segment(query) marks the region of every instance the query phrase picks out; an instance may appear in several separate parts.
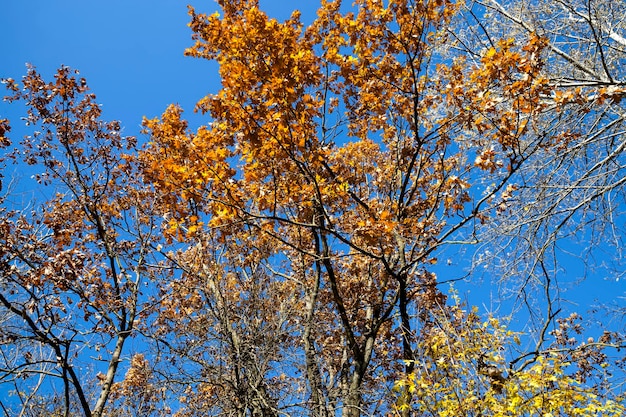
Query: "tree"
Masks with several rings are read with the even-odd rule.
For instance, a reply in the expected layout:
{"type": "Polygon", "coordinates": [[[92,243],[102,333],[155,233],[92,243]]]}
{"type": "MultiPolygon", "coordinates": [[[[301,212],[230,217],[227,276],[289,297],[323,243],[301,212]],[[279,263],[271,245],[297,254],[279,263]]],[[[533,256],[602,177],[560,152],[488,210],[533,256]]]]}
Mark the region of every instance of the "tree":
{"type": "Polygon", "coordinates": [[[483,322],[476,313],[477,309],[465,311],[457,298],[451,307],[440,309],[417,345],[420,354],[414,372],[398,383],[396,388],[407,389],[419,399],[411,405],[404,404],[401,397],[397,407],[400,412],[407,408],[412,408],[415,415],[426,416],[573,416],[622,416],[625,410],[622,396],[614,397],[602,388],[585,386],[583,382],[591,378],[591,374],[600,373],[608,366],[603,350],[611,344],[611,337],[607,333],[600,341],[579,344],[572,350],[572,340],[563,344],[563,337],[578,319],[574,316],[561,321],[553,344],[540,353],[531,361],[507,360],[519,349],[520,335],[509,330],[494,316],[483,322]],[[587,366],[579,367],[581,356],[594,357],[600,371],[587,366]]]}
{"type": "MultiPolygon", "coordinates": [[[[221,13],[206,15],[189,8],[195,43],[186,54],[220,63],[221,90],[198,101],[196,109],[211,120],[193,132],[178,106],[169,106],[161,117],[143,121],[148,142],[137,150],[134,139],[120,137],[119,125],[98,123],[99,111],[85,85],[63,67],[53,83],[46,83],[31,69],[22,89],[7,79],[13,100],[23,100],[30,108],[28,122],[42,127],[7,156],[45,167],[35,179],[57,188],[40,213],[5,209],[3,220],[1,305],[6,324],[5,375],[36,375],[28,392],[16,378],[16,392],[26,413],[29,392],[49,399],[47,409],[89,415],[160,415],[178,408],[177,415],[277,416],[281,415],[346,416],[397,414],[464,415],[622,413],[622,394],[604,369],[614,366],[605,351],[624,347],[622,335],[608,332],[585,345],[569,334],[579,327],[576,316],[561,317],[548,251],[568,222],[580,219],[578,210],[621,188],[613,164],[622,147],[614,142],[602,153],[583,153],[617,125],[609,114],[626,90],[621,84],[567,82],[566,71],[582,71],[545,32],[519,23],[499,5],[490,6],[520,26],[510,33],[471,8],[444,0],[359,0],[349,7],[338,1],[322,1],[315,21],[305,28],[297,11],[284,23],[268,17],[254,0],[220,1],[221,13]],[[529,269],[515,268],[524,294],[538,276],[547,298],[537,332],[519,341],[493,317],[486,323],[446,294],[435,272],[439,250],[450,245],[485,243],[495,229],[515,243],[546,241],[514,254],[514,267],[528,261],[529,269]],[[106,352],[101,386],[80,366],[81,355],[91,356],[97,348],[106,352]],[[141,335],[144,351],[130,356],[123,381],[119,366],[127,339],[141,335]],[[31,345],[40,348],[34,364],[19,357],[31,345]],[[567,175],[576,163],[590,167],[572,181],[567,175]],[[52,377],[61,380],[60,396],[53,395],[57,385],[38,386],[52,377]],[[573,203],[563,212],[560,203],[573,203]]],[[[8,122],[1,121],[1,134],[8,132],[8,122]]]]}
{"type": "Polygon", "coordinates": [[[77,73],[64,66],[56,73],[54,82],[45,82],[33,67],[22,81],[22,89],[12,78],[4,81],[11,93],[7,100],[25,103],[28,114],[25,121],[35,131],[12,150],[4,127],[2,146],[8,149],[2,159],[4,164],[15,162],[30,166],[28,172],[47,198],[40,202],[37,195],[26,196],[26,205],[22,205],[19,197],[24,185],[17,176],[11,179],[1,200],[0,219],[0,305],[4,320],[1,331],[0,382],[12,385],[12,399],[2,399],[4,415],[68,415],[102,416],[122,359],[122,352],[129,337],[146,325],[151,309],[150,297],[141,290],[155,269],[151,264],[154,257],[153,244],[159,238],[157,225],[131,164],[124,159],[123,153],[134,149],[135,139],[122,136],[119,123],[100,121],[101,110],[83,79],[77,79],[77,73]]]}
{"type": "Polygon", "coordinates": [[[514,180],[517,188],[512,199],[505,204],[497,222],[485,230],[483,239],[496,241],[489,248],[500,248],[481,258],[488,264],[500,266],[496,273],[504,279],[517,279],[522,295],[518,299],[544,319],[538,320],[540,328],[547,315],[545,305],[551,304],[553,312],[559,308],[559,287],[596,270],[596,274],[619,279],[623,270],[620,253],[622,231],[619,220],[623,212],[624,157],[623,127],[624,51],[623,24],[620,17],[624,6],[613,2],[568,0],[545,3],[526,1],[499,1],[469,2],[459,13],[453,27],[458,54],[480,60],[480,47],[489,48],[501,37],[523,39],[533,32],[547,41],[543,54],[544,65],[542,69],[551,93],[543,98],[548,110],[537,129],[562,140],[559,145],[547,147],[526,163],[514,180]],[[561,257],[579,257],[579,265],[586,270],[577,277],[563,275],[561,257]],[[572,245],[578,247],[572,256],[567,248],[572,245]],[[542,301],[533,305],[533,299],[542,301]]]}
{"type": "MultiPolygon", "coordinates": [[[[573,87],[554,85],[543,67],[548,40],[532,30],[519,40],[502,38],[483,51],[450,59],[446,45],[452,39],[448,29],[459,6],[447,1],[391,2],[356,1],[353,9],[344,9],[339,2],[323,2],[313,25],[303,29],[296,12],[285,24],[268,18],[254,1],[221,2],[223,14],[203,15],[190,10],[197,45],[187,50],[190,56],[218,60],[223,89],[199,102],[196,109],[211,116],[211,124],[193,133],[187,129],[180,108],[171,107],[158,119],[145,121],[152,142],[141,155],[146,177],[153,182],[171,216],[169,234],[195,248],[209,236],[219,242],[235,241],[239,250],[256,252],[255,259],[280,282],[290,282],[299,294],[287,309],[304,313],[298,319],[300,340],[289,348],[301,355],[305,407],[314,415],[335,415],[339,409],[347,416],[376,413],[384,396],[379,386],[414,372],[417,339],[434,306],[443,305],[445,299],[429,266],[436,262],[434,252],[444,245],[475,234],[480,224],[494,222],[505,210],[519,186],[515,183],[527,165],[573,142],[577,136],[556,114],[568,106],[568,114],[584,114],[591,105],[620,97],[623,90],[598,88],[591,102],[573,87]],[[407,361],[403,370],[396,365],[399,358],[407,361]]],[[[272,414],[295,407],[276,394],[272,414]]],[[[238,415],[259,413],[250,403],[238,415]]],[[[251,297],[237,288],[235,297],[251,297]]],[[[271,386],[270,370],[262,386],[271,386]]],[[[243,281],[257,279],[251,273],[243,281]]]]}

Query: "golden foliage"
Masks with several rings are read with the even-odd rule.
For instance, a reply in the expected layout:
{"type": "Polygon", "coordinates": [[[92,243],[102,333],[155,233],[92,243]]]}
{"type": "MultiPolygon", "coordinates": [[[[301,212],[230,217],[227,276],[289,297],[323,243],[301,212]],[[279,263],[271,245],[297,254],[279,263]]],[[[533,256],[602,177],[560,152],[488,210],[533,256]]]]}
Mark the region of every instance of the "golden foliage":
{"type": "Polygon", "coordinates": [[[495,317],[483,322],[476,313],[477,309],[467,312],[457,304],[448,312],[435,313],[435,326],[421,336],[417,349],[420,353],[420,359],[415,361],[414,371],[396,383],[396,390],[410,392],[415,400],[410,404],[405,404],[401,395],[397,407],[398,411],[408,409],[420,416],[550,416],[554,417],[589,416],[622,416],[626,410],[621,398],[604,398],[596,389],[584,385],[575,376],[575,365],[562,355],[563,351],[558,349],[537,352],[532,361],[519,369],[506,362],[506,355],[519,348],[521,334],[510,331],[495,317]]]}

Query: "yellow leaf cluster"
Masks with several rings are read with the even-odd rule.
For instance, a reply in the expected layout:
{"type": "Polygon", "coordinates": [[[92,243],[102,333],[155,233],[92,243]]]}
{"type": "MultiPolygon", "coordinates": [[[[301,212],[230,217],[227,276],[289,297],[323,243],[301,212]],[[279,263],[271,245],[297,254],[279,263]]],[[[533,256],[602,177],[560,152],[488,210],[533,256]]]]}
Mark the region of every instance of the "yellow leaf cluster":
{"type": "Polygon", "coordinates": [[[474,312],[466,313],[457,304],[451,313],[441,313],[437,318],[437,327],[429,332],[420,343],[421,360],[414,362],[416,370],[395,384],[395,390],[400,393],[408,391],[415,400],[410,404],[406,402],[406,396],[401,396],[397,406],[399,410],[410,408],[419,416],[496,416],[500,417],[527,416],[581,416],[590,417],[599,415],[616,417],[624,415],[626,407],[618,401],[600,396],[593,388],[584,386],[567,373],[568,363],[555,353],[538,354],[532,365],[521,369],[508,367],[502,353],[508,351],[513,344],[518,345],[519,335],[510,331],[494,317],[482,322],[474,312]]]}

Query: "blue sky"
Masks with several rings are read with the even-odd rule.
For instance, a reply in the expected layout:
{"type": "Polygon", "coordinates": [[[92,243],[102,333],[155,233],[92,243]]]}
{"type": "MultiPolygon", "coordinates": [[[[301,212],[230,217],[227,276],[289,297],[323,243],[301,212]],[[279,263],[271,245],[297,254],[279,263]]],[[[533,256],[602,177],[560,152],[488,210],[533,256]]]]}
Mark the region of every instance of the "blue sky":
{"type": "Polygon", "coordinates": [[[212,64],[184,57],[183,49],[191,44],[190,31],[186,25],[188,18],[185,3],[169,0],[142,1],[134,0],[130,1],[118,0],[91,2],[76,0],[64,0],[54,1],[9,1],[0,17],[0,30],[5,41],[5,48],[0,69],[2,76],[11,76],[17,79],[25,73],[25,62],[32,63],[48,79],[60,65],[67,65],[80,71],[103,106],[105,119],[120,119],[130,134],[137,134],[142,115],[157,116],[169,103],[176,102],[189,109],[213,85],[217,85],[212,64]]]}
{"type": "MultiPolygon", "coordinates": [[[[191,32],[188,26],[187,3],[173,0],[119,0],[97,1],[73,0],[14,0],[4,2],[0,20],[0,35],[4,46],[0,61],[0,77],[11,77],[18,79],[26,73],[25,63],[32,63],[48,80],[59,66],[64,65],[80,70],[103,107],[105,120],[118,119],[125,128],[125,134],[138,135],[142,118],[159,116],[170,103],[180,104],[192,119],[192,125],[209,121],[200,116],[192,117],[192,110],[197,100],[219,88],[217,65],[208,61],[184,57],[184,49],[192,45],[191,32]]],[[[617,281],[596,275],[584,285],[571,286],[569,294],[578,305],[573,308],[583,313],[597,300],[624,305],[624,280],[617,281]]],[[[288,17],[294,8],[302,9],[304,21],[311,21],[319,2],[315,0],[261,0],[261,6],[271,16],[282,20],[288,17]]],[[[487,285],[479,288],[472,284],[459,287],[468,292],[470,302],[488,308],[495,289],[487,285]]],[[[17,109],[0,102],[0,117],[11,118],[13,127],[12,138],[17,139],[24,133],[20,129],[17,109]]],[[[443,279],[462,275],[461,266],[464,262],[453,262],[449,268],[442,265],[440,275],[443,279]]],[[[580,266],[573,262],[563,265],[563,273],[571,283],[581,276],[580,266]]],[[[218,9],[217,2],[206,0],[193,3],[198,12],[212,13],[218,9]]]]}

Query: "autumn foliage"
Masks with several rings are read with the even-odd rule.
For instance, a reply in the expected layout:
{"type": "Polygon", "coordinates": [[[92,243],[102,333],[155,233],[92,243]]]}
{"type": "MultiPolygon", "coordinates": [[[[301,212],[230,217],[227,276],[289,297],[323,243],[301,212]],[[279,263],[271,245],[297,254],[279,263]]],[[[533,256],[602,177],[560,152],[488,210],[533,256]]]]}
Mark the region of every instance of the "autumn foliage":
{"type": "Polygon", "coordinates": [[[50,196],[38,207],[15,207],[8,192],[2,196],[0,248],[0,303],[4,316],[2,380],[11,381],[24,409],[96,416],[152,415],[313,416],[409,415],[442,416],[529,415],[554,416],[623,415],[622,393],[606,385],[607,349],[623,346],[620,334],[606,331],[602,340],[583,347],[577,338],[560,338],[570,321],[557,322],[558,311],[551,310],[533,346],[531,337],[507,329],[497,317],[482,318],[437,280],[437,252],[454,243],[475,243],[476,230],[497,223],[514,204],[525,164],[576,143],[575,126],[562,126],[559,113],[587,114],[593,107],[618,102],[624,87],[566,87],[555,83],[546,67],[550,40],[536,32],[497,40],[473,55],[457,54],[449,47],[459,40],[450,32],[464,5],[442,0],[414,1],[322,1],[314,22],[305,27],[298,11],[283,23],[268,17],[254,0],[220,1],[221,11],[208,15],[189,8],[195,44],[186,51],[187,56],[218,61],[222,89],[199,100],[195,110],[206,116],[207,124],[191,129],[181,108],[172,104],[160,117],[143,120],[145,144],[137,148],[135,138],[122,137],[118,122],[100,122],[100,110],[84,81],[64,67],[49,84],[32,67],[20,85],[8,78],[9,100],[25,103],[34,134],[11,145],[8,121],[0,120],[0,143],[8,150],[2,162],[20,161],[38,169],[33,178],[50,196]],[[33,388],[30,381],[50,374],[62,383],[33,388]],[[90,367],[88,358],[96,354],[103,363],[90,367]],[[50,403],[30,407],[35,397],[50,403]],[[133,352],[124,346],[134,339],[133,352]]]}

